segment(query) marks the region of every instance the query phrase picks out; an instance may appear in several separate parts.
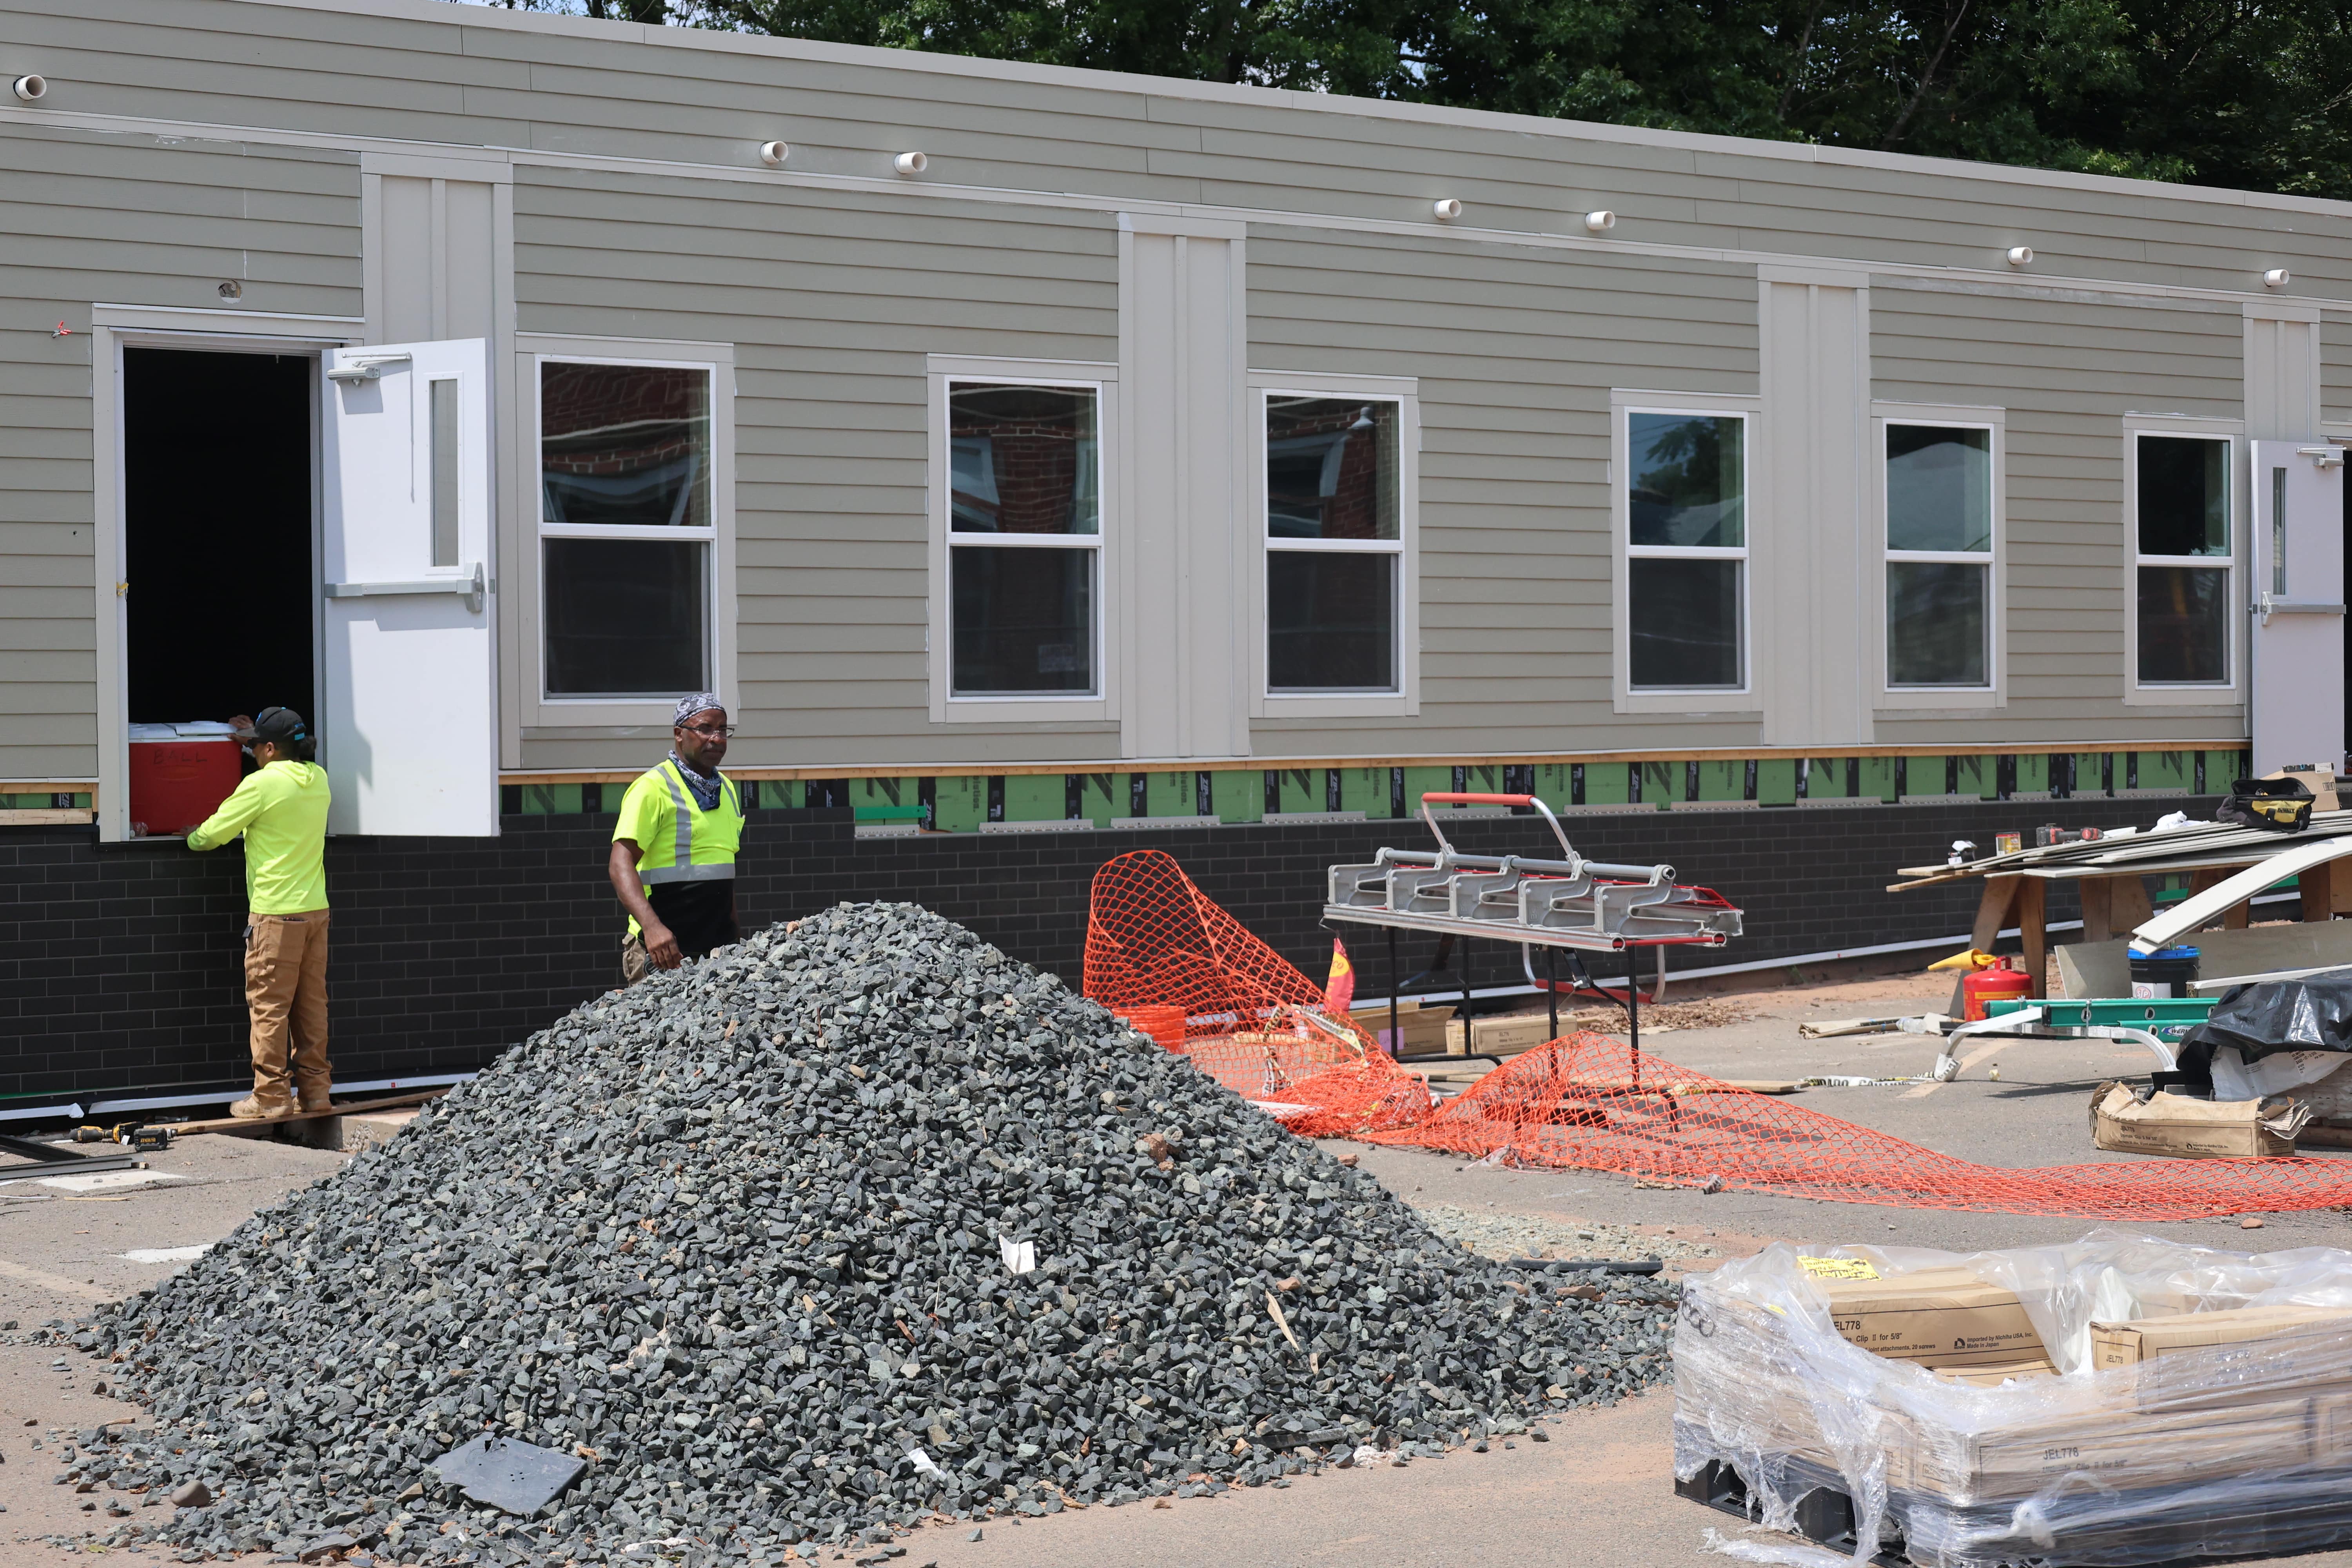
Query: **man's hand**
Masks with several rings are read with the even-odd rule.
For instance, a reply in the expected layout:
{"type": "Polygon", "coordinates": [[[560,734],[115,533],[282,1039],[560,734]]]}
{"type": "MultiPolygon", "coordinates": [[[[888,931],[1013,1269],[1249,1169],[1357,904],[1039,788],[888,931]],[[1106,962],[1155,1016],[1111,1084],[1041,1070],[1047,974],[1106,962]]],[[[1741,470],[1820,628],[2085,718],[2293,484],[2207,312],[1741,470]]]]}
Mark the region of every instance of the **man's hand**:
{"type": "Polygon", "coordinates": [[[673,933],[655,913],[635,869],[643,850],[635,841],[619,837],[614,841],[608,860],[608,877],[621,903],[637,923],[641,939],[651,963],[657,968],[669,971],[679,966],[683,958],[673,933]]]}

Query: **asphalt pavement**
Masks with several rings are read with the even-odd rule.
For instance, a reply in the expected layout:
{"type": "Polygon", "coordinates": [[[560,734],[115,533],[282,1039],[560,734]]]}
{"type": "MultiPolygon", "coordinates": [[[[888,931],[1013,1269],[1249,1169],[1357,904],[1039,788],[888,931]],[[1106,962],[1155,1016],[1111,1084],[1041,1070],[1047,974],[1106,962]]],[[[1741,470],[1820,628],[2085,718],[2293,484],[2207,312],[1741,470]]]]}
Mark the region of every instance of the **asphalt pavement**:
{"type": "MultiPolygon", "coordinates": [[[[1764,1541],[1732,1520],[1671,1494],[1671,1390],[1661,1389],[1612,1408],[1579,1411],[1489,1451],[1299,1477],[1288,1485],[1171,1502],[1085,1509],[1018,1523],[939,1525],[908,1539],[907,1568],[1097,1568],[1204,1563],[1270,1568],[1653,1568],[1724,1561],[1706,1549],[1709,1534],[1764,1541]]],[[[0,1320],[22,1325],[0,1341],[0,1564],[63,1561],[30,1538],[89,1527],[70,1489],[48,1484],[56,1456],[29,1447],[44,1432],[137,1416],[97,1389],[103,1369],[22,1344],[22,1331],[156,1280],[274,1198],[339,1166],[344,1155],[282,1143],[210,1136],[188,1141],[153,1162],[156,1180],[76,1192],[29,1182],[0,1185],[0,1320]]],[[[1864,1241],[1966,1250],[2073,1240],[2103,1222],[1638,1186],[1631,1177],[1572,1170],[1514,1170],[1415,1150],[1348,1144],[1380,1180],[1415,1205],[1567,1224],[1596,1222],[1706,1249],[1675,1269],[1701,1269],[1780,1240],[1823,1246],[1864,1241]]],[[[2006,1043],[1953,1084],[1905,1082],[1802,1091],[1789,1101],[1987,1166],[2024,1167],[2128,1159],[2090,1148],[2085,1106],[2097,1081],[2145,1071],[2143,1051],[2097,1041],[2006,1043]]],[[[1801,1040],[1801,1020],[1940,1008],[1945,982],[1871,982],[1734,999],[1754,1016],[1726,1026],[1644,1034],[1647,1053],[1728,1079],[1909,1078],[1926,1072],[1937,1045],[1916,1035],[1801,1040]]],[[[2242,1252],[2352,1243],[2347,1215],[2334,1210],[2267,1216],[2255,1231],[2232,1219],[2130,1224],[2126,1227],[2242,1252]]],[[[2352,1568],[2352,1551],[2288,1559],[2303,1568],[2352,1568]]]]}

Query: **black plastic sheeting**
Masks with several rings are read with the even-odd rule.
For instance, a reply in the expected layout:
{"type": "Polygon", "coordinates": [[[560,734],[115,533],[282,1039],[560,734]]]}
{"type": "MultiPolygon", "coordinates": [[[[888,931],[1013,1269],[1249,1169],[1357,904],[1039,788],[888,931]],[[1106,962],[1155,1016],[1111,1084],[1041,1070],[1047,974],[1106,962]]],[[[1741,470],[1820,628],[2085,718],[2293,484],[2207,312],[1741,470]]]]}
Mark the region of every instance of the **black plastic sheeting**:
{"type": "Polygon", "coordinates": [[[2203,1071],[2215,1047],[2235,1046],[2248,1063],[2281,1051],[2321,1050],[2352,1054],[2352,967],[2292,980],[2267,982],[2236,987],[2226,993],[2203,1022],[2182,1037],[2180,1058],[2182,1069],[2203,1071]]]}

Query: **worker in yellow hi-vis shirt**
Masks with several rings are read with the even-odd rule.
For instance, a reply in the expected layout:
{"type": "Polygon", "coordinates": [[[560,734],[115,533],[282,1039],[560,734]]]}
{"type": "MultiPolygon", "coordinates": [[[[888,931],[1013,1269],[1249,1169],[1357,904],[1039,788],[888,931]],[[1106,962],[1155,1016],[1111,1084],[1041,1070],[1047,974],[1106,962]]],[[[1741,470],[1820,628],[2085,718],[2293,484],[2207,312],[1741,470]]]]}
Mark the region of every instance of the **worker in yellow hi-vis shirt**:
{"type": "Polygon", "coordinates": [[[205,851],[244,837],[247,909],[245,973],[255,1086],[253,1095],[231,1106],[232,1116],[257,1118],[329,1108],[330,1084],[326,981],[329,912],[322,853],[331,788],[301,716],[288,708],[268,708],[236,733],[258,765],[209,818],[187,836],[190,849],[205,851]]]}
{"type": "Polygon", "coordinates": [[[608,863],[608,877],[630,917],[623,948],[624,981],[633,985],[656,968],[667,970],[740,939],[735,902],[736,861],[744,821],[740,787],[719,772],[732,730],[716,695],[702,692],[679,700],[674,712],[674,748],[664,762],[634,782],[623,797],[608,863]]]}

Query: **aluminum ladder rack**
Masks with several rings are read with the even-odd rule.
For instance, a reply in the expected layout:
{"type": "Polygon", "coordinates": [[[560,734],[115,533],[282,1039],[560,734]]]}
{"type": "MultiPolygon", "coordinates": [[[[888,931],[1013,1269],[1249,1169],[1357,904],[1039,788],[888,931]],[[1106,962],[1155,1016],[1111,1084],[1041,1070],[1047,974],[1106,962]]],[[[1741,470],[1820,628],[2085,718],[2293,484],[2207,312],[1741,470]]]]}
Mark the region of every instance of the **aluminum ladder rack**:
{"type": "Polygon", "coordinates": [[[1440,847],[1434,850],[1381,848],[1371,864],[1330,866],[1325,918],[1438,934],[1514,941],[1531,945],[1602,952],[1654,945],[1718,946],[1741,932],[1741,911],[1712,889],[1675,883],[1673,866],[1624,865],[1589,860],[1574,850],[1551,809],[1532,795],[1430,793],[1422,796],[1422,816],[1440,847]],[[1433,803],[1531,806],[1548,821],[1562,850],[1563,859],[1468,855],[1452,847],[1430,809],[1433,803]]]}

